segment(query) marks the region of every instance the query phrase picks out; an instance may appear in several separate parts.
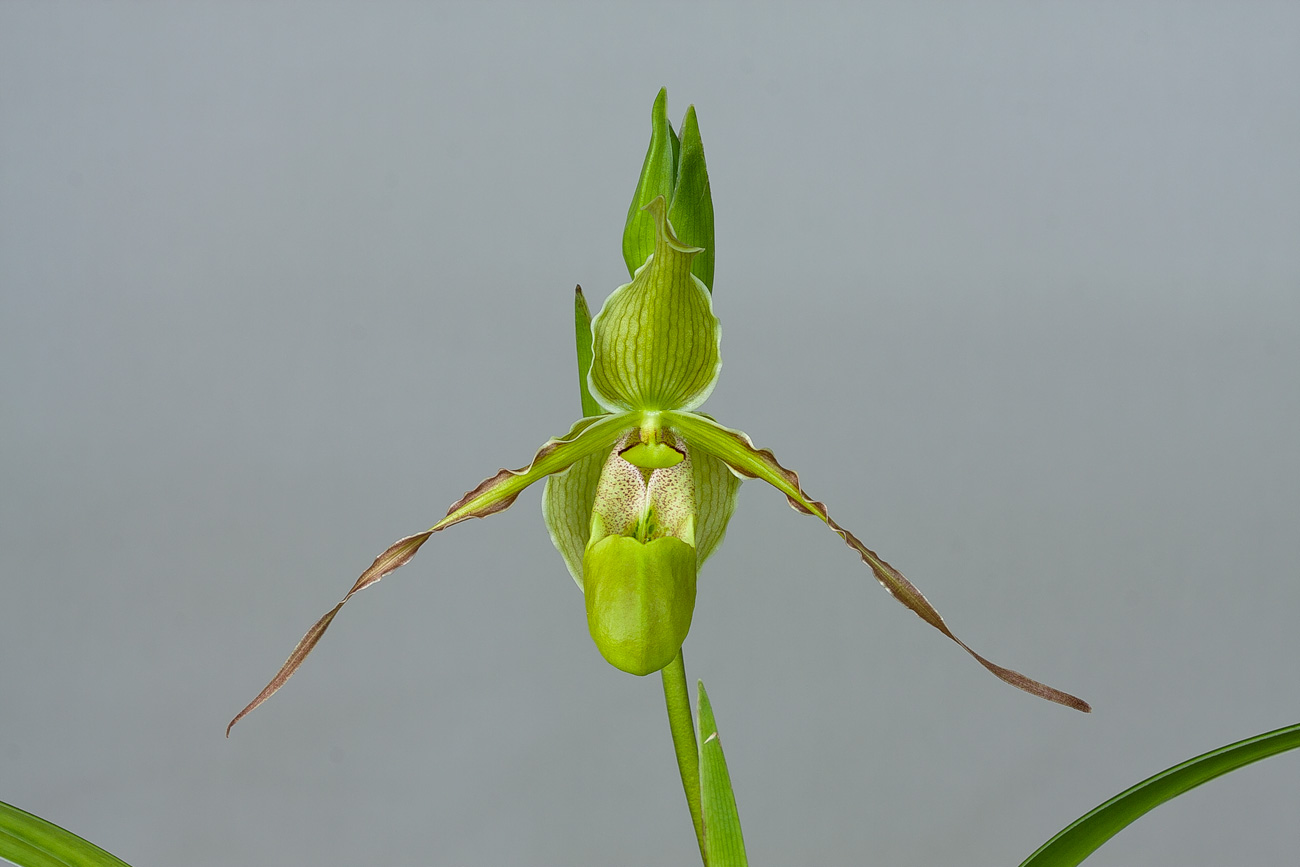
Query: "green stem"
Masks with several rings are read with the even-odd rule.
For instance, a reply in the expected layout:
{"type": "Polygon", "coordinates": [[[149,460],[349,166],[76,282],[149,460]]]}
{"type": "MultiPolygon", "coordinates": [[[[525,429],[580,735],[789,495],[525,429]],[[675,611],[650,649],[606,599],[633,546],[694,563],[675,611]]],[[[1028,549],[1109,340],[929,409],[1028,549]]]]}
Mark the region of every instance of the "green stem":
{"type": "Polygon", "coordinates": [[[673,661],[661,671],[662,676],[666,706],[682,783],[694,826],[703,863],[707,866],[702,815],[698,748],[682,653],[680,649],[673,661]]]}

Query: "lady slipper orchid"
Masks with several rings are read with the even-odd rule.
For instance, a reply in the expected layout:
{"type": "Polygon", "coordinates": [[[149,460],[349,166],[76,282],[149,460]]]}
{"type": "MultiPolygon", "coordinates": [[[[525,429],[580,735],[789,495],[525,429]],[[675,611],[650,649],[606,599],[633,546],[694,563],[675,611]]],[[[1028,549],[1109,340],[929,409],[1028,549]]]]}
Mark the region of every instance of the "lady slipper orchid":
{"type": "Polygon", "coordinates": [[[584,415],[564,436],[546,442],[525,468],[500,471],[454,502],[444,518],[425,531],[399,540],[376,558],[338,604],[312,626],[268,685],[230,722],[230,728],[279,689],[299,667],[349,598],[409,561],[432,535],[469,518],[482,518],[508,508],[525,488],[546,478],[542,510],[552,539],[584,596],[590,634],[605,660],[624,671],[641,676],[662,669],[675,659],[691,625],[699,569],[723,539],[742,479],[762,479],[786,496],[793,509],[820,519],[853,548],[891,595],[953,641],[1000,679],[1032,694],[1086,712],[1088,703],[986,660],[954,635],[938,612],[909,580],[831,518],[824,505],[803,492],[798,476],[743,434],[695,411],[712,392],[720,371],[720,324],[712,309],[713,213],[706,166],[693,107],[687,110],[679,139],[666,118],[666,92],[661,90],[653,106],[651,143],[626,222],[623,247],[632,281],[615,289],[592,321],[579,287],[575,301],[580,381],[584,415]]]}

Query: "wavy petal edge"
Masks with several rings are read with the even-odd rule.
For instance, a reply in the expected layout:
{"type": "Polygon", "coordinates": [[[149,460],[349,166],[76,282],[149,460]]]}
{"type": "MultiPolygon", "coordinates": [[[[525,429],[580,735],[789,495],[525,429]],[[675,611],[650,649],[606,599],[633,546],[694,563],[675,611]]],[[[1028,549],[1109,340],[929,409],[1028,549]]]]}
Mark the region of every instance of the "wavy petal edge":
{"type": "Polygon", "coordinates": [[[851,547],[871,569],[878,582],[893,597],[951,640],[1000,680],[1038,697],[1086,713],[1091,711],[1091,706],[1084,700],[1028,677],[1017,671],[995,664],[975,651],[953,633],[937,610],[914,585],[896,569],[831,518],[825,505],[811,498],[802,490],[797,473],[781,465],[770,450],[757,448],[745,433],[725,427],[697,413],[665,412],[667,423],[683,433],[689,444],[712,454],[744,476],[764,480],[782,492],[794,510],[820,518],[851,547]]]}
{"type": "Polygon", "coordinates": [[[318,643],[340,610],[352,597],[410,561],[422,546],[433,534],[464,520],[486,517],[507,509],[524,489],[542,478],[564,470],[585,456],[613,445],[627,422],[615,415],[580,419],[565,437],[551,439],[540,448],[529,465],[518,470],[503,469],[468,492],[450,507],[446,516],[426,531],[405,537],[392,544],[361,574],[342,600],[316,622],[295,646],[289,657],[262,691],[231,720],[225,732],[228,738],[233,726],[275,694],[295,673],[318,643]]]}

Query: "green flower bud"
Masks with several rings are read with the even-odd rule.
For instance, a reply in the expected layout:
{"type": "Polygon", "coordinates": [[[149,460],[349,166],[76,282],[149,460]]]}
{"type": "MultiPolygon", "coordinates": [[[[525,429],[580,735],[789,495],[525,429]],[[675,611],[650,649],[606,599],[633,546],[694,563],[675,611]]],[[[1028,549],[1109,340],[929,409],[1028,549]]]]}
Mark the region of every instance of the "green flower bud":
{"type": "Polygon", "coordinates": [[[625,435],[602,468],[592,512],[590,537],[583,555],[584,591],[589,632],[604,658],[618,669],[641,676],[663,668],[675,657],[691,625],[696,591],[697,555],[695,544],[695,485],[691,459],[674,436],[654,430],[651,435],[672,441],[645,442],[643,431],[636,430],[625,435]],[[624,456],[641,457],[649,454],[655,468],[630,463],[624,456]],[[665,466],[667,451],[677,456],[676,462],[665,466]]]}

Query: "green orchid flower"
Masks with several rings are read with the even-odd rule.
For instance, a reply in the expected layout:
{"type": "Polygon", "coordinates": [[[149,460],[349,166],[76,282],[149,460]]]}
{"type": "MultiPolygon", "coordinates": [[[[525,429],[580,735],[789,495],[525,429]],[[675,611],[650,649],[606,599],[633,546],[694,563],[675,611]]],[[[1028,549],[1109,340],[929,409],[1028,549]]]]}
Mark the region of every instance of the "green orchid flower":
{"type": "Polygon", "coordinates": [[[957,644],[997,677],[1027,692],[1082,711],[1090,710],[1086,702],[989,661],[958,639],[932,605],[908,579],[831,518],[825,506],[804,493],[797,474],[781,465],[769,450],[757,448],[747,435],[696,411],[712,391],[720,373],[720,324],[712,308],[714,212],[695,110],[688,109],[678,137],[666,118],[666,93],[661,90],[652,111],[652,139],[625,226],[623,250],[632,281],[615,289],[592,321],[579,286],[574,302],[584,416],[563,436],[546,442],[525,468],[499,471],[463,496],[433,527],[395,542],[364,571],[341,601],[312,626],[265,689],[234,718],[227,730],[282,687],[316,645],[346,601],[407,562],[432,535],[467,519],[486,517],[508,508],[525,488],[544,479],[543,514],[554,543],[584,596],[589,632],[603,657],[617,668],[640,676],[662,669],[676,659],[691,624],[700,567],[722,542],[742,479],[762,479],[786,496],[793,509],[821,520],[855,550],[891,595],[957,644]]]}

